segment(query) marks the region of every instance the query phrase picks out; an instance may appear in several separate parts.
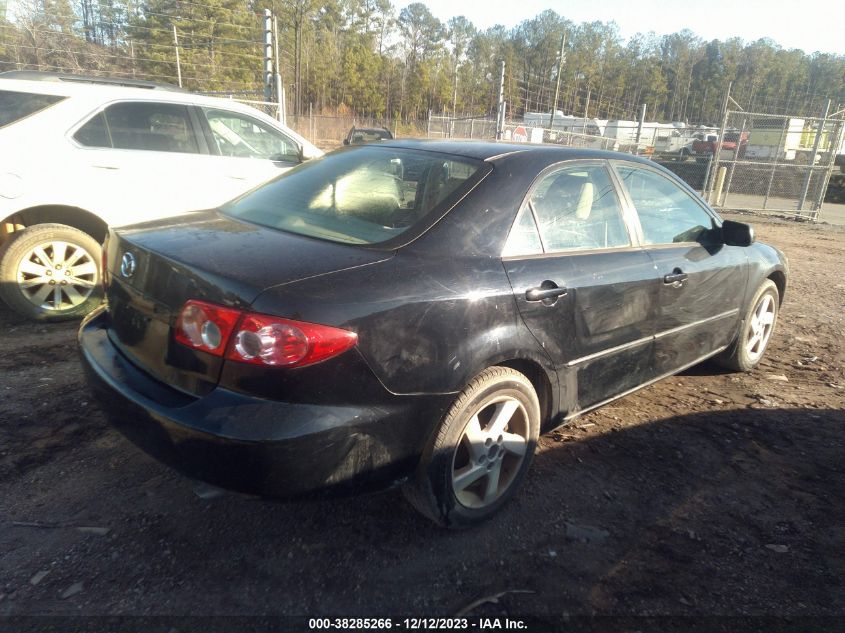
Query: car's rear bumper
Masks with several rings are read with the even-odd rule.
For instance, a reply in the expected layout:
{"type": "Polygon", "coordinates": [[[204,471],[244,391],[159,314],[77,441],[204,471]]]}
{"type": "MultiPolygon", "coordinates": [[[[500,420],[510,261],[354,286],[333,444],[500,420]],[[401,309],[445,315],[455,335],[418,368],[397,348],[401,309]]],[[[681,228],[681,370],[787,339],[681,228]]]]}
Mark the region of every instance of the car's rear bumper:
{"type": "Polygon", "coordinates": [[[385,392],[386,400],[370,406],[353,406],[289,403],[251,397],[218,387],[203,397],[188,396],[154,379],[124,357],[107,337],[108,314],[98,311],[89,316],[81,326],[78,337],[88,382],[113,425],[143,450],[186,475],[228,489],[261,496],[290,497],[314,494],[341,494],[389,487],[407,477],[413,470],[435,422],[446,405],[443,397],[396,397],[385,392]]]}

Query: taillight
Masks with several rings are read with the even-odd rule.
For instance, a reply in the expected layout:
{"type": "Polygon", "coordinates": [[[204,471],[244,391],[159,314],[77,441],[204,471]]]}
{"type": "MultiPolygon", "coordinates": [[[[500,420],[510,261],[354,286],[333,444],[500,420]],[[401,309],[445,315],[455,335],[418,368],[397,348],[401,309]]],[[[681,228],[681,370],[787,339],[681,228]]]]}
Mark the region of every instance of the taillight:
{"type": "Polygon", "coordinates": [[[175,340],[181,344],[207,352],[217,356],[222,356],[234,328],[242,314],[239,310],[223,307],[200,301],[190,300],[184,306],[178,318],[175,331],[175,340]]]}
{"type": "Polygon", "coordinates": [[[284,319],[265,315],[247,314],[240,323],[228,351],[227,359],[255,364],[290,367],[310,365],[337,355],[353,347],[357,342],[357,334],[346,330],[315,324],[284,319]]]}
{"type": "Polygon", "coordinates": [[[357,344],[357,334],[343,329],[241,311],[190,299],[184,306],[176,323],[175,340],[181,344],[219,356],[225,355],[227,360],[262,365],[284,367],[299,367],[316,363],[342,353],[357,344]]]}

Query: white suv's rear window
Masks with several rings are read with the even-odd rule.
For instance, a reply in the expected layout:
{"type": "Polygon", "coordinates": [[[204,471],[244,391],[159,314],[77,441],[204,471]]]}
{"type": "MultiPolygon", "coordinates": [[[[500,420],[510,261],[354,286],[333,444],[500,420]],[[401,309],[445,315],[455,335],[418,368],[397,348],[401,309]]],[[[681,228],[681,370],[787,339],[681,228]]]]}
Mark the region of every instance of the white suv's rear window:
{"type": "Polygon", "coordinates": [[[46,108],[66,98],[61,96],[0,90],[0,127],[3,127],[46,108]]]}

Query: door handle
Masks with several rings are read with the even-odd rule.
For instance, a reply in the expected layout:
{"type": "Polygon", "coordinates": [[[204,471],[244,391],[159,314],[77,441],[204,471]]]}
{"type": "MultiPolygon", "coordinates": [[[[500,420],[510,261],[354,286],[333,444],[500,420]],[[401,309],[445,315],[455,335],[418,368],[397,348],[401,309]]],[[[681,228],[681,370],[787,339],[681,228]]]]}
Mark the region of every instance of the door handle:
{"type": "Polygon", "coordinates": [[[688,274],[684,273],[680,268],[675,268],[672,273],[664,276],[663,280],[664,284],[679,287],[682,283],[688,279],[688,274]]]}
{"type": "Polygon", "coordinates": [[[120,167],[116,165],[104,164],[92,164],[92,167],[99,169],[112,170],[118,170],[121,168],[120,167]]]}
{"type": "Polygon", "coordinates": [[[561,296],[565,296],[568,292],[567,288],[563,287],[559,287],[555,285],[552,287],[544,285],[544,286],[528,289],[525,293],[526,301],[532,302],[554,300],[561,296]]]}

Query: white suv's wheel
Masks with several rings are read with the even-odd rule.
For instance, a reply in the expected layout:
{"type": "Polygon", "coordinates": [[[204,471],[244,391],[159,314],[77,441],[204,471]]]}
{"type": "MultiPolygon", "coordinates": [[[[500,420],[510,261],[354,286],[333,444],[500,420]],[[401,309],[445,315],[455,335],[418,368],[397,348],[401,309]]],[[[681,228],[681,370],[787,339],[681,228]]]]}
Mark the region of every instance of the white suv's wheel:
{"type": "Polygon", "coordinates": [[[68,319],[84,316],[102,301],[100,261],[101,249],[94,239],[82,231],[61,224],[39,224],[13,234],[0,250],[0,297],[14,310],[27,317],[43,321],[68,319]]]}

